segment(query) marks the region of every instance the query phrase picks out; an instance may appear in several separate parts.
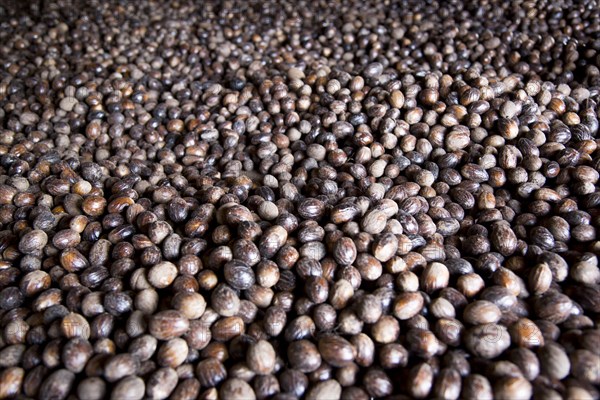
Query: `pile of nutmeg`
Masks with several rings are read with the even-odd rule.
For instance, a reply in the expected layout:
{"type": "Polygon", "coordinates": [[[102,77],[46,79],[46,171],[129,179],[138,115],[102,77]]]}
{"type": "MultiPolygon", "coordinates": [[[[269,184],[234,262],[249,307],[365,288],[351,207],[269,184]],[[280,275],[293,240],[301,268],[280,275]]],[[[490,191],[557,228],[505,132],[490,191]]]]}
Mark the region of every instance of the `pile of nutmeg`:
{"type": "Polygon", "coordinates": [[[0,398],[56,400],[227,399],[545,399],[600,399],[600,132],[600,10],[594,0],[468,0],[164,1],[0,1],[0,398]]]}

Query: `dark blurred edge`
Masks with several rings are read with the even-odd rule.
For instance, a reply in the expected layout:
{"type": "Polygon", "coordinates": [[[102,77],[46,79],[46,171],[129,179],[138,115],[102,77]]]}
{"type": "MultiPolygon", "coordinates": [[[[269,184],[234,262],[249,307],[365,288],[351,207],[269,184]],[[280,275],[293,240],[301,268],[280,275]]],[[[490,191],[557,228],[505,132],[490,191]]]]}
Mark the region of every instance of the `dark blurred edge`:
{"type": "Polygon", "coordinates": [[[137,0],[0,0],[0,22],[5,21],[11,18],[17,18],[28,17],[35,21],[42,20],[44,16],[54,11],[62,13],[68,13],[80,8],[93,8],[98,6],[100,2],[105,2],[117,4],[137,0]]]}
{"type": "Polygon", "coordinates": [[[37,19],[41,17],[46,7],[47,0],[0,0],[0,18],[3,19],[28,16],[33,19],[37,19]]]}
{"type": "MultiPolygon", "coordinates": [[[[99,6],[102,3],[107,3],[115,5],[123,5],[129,2],[135,2],[138,0],[0,0],[0,23],[11,18],[17,18],[28,17],[36,21],[40,20],[46,15],[54,11],[69,13],[75,9],[85,8],[92,9],[99,6]]],[[[156,0],[158,3],[163,1],[176,7],[181,3],[192,4],[199,12],[207,6],[214,12],[223,12],[242,13],[249,8],[261,10],[278,6],[280,0],[156,0]]],[[[328,0],[332,2],[332,7],[336,6],[341,0],[328,0]]]]}

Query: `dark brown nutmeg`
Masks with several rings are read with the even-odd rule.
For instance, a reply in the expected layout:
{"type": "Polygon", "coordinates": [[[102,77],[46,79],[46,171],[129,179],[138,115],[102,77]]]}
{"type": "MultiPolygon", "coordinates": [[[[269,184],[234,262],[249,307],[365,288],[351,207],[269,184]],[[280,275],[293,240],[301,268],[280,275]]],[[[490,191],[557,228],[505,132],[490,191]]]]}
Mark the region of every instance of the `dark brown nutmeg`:
{"type": "Polygon", "coordinates": [[[495,249],[503,255],[506,256],[512,255],[516,251],[517,245],[517,238],[514,232],[511,228],[508,223],[504,222],[500,222],[493,225],[490,236],[490,240],[495,249]]]}
{"type": "Polygon", "coordinates": [[[315,344],[307,340],[300,340],[291,343],[287,351],[288,358],[292,367],[303,373],[309,373],[315,371],[321,364],[321,355],[315,344]]]}
{"type": "Polygon", "coordinates": [[[334,259],[341,265],[350,265],[356,260],[357,254],[356,246],[353,240],[347,237],[343,237],[334,243],[333,254],[334,259]]]}
{"type": "Polygon", "coordinates": [[[12,203],[15,196],[18,192],[19,191],[15,188],[11,186],[5,184],[1,184],[0,187],[0,204],[6,205],[12,203]]]}
{"type": "Polygon", "coordinates": [[[83,270],[89,266],[89,262],[77,249],[73,248],[69,248],[62,251],[60,255],[60,262],[63,268],[69,272],[77,272],[83,270]]]}
{"type": "Polygon", "coordinates": [[[258,246],[261,256],[266,258],[270,258],[274,256],[277,252],[285,243],[288,237],[287,231],[282,227],[278,225],[275,225],[268,228],[263,234],[260,239],[258,246]]]}
{"type": "Polygon", "coordinates": [[[305,219],[312,220],[320,220],[326,212],[326,208],[325,204],[321,201],[315,198],[309,198],[300,202],[297,207],[297,211],[300,216],[305,219]]]}
{"type": "Polygon", "coordinates": [[[246,354],[246,362],[249,368],[257,374],[260,375],[268,375],[274,371],[276,360],[276,354],[272,345],[267,340],[260,340],[255,343],[250,344],[246,354]]]}
{"type": "Polygon", "coordinates": [[[184,317],[184,315],[178,311],[174,310],[168,310],[159,312],[151,316],[148,323],[149,332],[155,337],[160,340],[169,340],[180,336],[187,332],[189,325],[188,319],[184,317]]]}
{"type": "Polygon", "coordinates": [[[242,290],[249,289],[255,282],[255,276],[254,272],[251,267],[242,261],[235,259],[225,264],[223,268],[225,279],[230,286],[235,289],[242,290]]]}
{"type": "Polygon", "coordinates": [[[356,356],[356,350],[352,344],[342,337],[335,335],[325,335],[318,341],[318,347],[322,357],[324,360],[333,366],[342,367],[353,361],[356,356]]]}
{"type": "Polygon", "coordinates": [[[41,399],[63,399],[67,397],[70,392],[75,381],[75,374],[72,372],[65,369],[58,369],[49,375],[42,384],[39,391],[41,399]]]}
{"type": "Polygon", "coordinates": [[[212,387],[216,386],[224,380],[227,376],[227,372],[225,368],[221,362],[214,358],[207,358],[207,359],[200,361],[196,367],[196,375],[202,387],[212,387]]]}
{"type": "Polygon", "coordinates": [[[44,231],[36,229],[29,232],[23,236],[19,242],[19,251],[25,254],[31,254],[42,250],[46,245],[48,241],[48,236],[44,231]]]}

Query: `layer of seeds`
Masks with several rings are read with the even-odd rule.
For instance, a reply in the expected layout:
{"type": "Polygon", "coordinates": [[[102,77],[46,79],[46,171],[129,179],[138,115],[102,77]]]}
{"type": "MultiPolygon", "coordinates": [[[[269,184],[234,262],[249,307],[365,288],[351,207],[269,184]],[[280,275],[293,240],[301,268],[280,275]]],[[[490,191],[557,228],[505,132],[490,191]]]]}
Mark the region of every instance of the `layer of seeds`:
{"type": "Polygon", "coordinates": [[[600,395],[600,192],[599,188],[600,8],[595,0],[311,1],[160,1],[0,0],[0,398],[66,399],[408,399],[598,399],[600,395]]]}

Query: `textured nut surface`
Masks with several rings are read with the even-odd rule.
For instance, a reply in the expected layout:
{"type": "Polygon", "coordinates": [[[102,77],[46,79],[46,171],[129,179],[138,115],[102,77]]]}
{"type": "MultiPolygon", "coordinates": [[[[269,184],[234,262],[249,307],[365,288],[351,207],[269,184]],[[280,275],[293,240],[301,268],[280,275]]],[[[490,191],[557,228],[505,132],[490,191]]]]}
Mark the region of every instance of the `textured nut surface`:
{"type": "Polygon", "coordinates": [[[317,1],[52,1],[0,1],[0,320],[0,398],[95,399],[452,399],[598,399],[600,365],[600,122],[599,18],[597,1],[379,1],[375,0],[317,1]]]}

